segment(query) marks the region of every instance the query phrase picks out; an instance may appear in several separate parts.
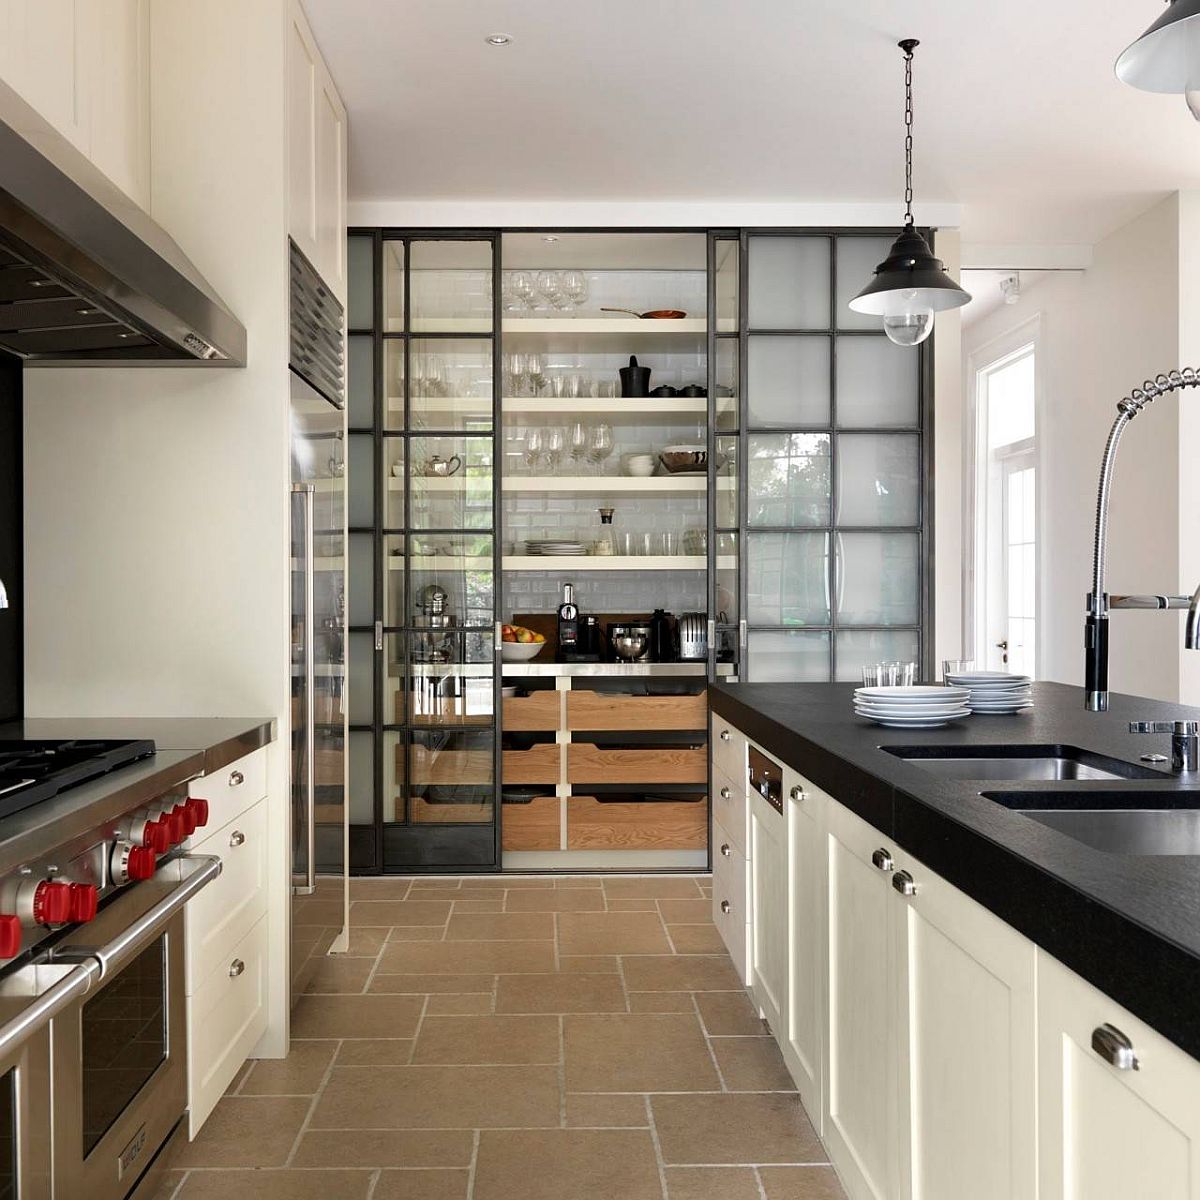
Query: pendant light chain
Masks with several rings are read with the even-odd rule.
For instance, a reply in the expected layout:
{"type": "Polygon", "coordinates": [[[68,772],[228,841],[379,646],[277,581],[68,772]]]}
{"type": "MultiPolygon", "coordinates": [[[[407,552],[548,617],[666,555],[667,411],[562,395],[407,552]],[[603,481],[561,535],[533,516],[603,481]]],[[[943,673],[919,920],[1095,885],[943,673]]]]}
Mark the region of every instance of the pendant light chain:
{"type": "Polygon", "coordinates": [[[905,45],[905,131],[905,227],[911,227],[915,224],[912,209],[913,198],[912,167],[913,138],[912,134],[913,122],[913,105],[912,74],[913,44],[905,45]]]}

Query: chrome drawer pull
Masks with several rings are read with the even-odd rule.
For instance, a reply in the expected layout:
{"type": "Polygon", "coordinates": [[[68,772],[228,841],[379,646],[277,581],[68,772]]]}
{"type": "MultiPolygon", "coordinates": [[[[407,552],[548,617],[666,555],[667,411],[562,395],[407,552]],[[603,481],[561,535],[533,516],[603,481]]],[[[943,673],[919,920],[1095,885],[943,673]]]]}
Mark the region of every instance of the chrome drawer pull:
{"type": "Polygon", "coordinates": [[[727,914],[731,912],[731,905],[729,901],[723,900],[720,904],[720,909],[723,914],[727,914]]]}
{"type": "Polygon", "coordinates": [[[732,799],[732,792],[730,788],[726,787],[722,787],[720,790],[720,794],[721,798],[727,801],[732,799]]]}
{"type": "Polygon", "coordinates": [[[726,729],[721,731],[720,735],[720,739],[724,742],[729,742],[731,739],[731,735],[730,730],[726,729]]]}
{"type": "Polygon", "coordinates": [[[793,801],[802,802],[808,800],[808,794],[802,787],[796,786],[790,790],[790,796],[793,801]]]}
{"type": "Polygon", "coordinates": [[[236,978],[242,975],[245,970],[245,964],[243,960],[239,959],[234,959],[229,968],[229,977],[236,978]]]}
{"type": "Polygon", "coordinates": [[[872,864],[877,868],[883,871],[892,871],[894,864],[893,859],[889,851],[883,847],[875,851],[872,855],[872,864]]]}
{"type": "Polygon", "coordinates": [[[720,850],[721,854],[726,857],[729,857],[731,853],[731,849],[728,843],[721,845],[720,850]]]}
{"type": "Polygon", "coordinates": [[[233,849],[244,844],[246,840],[246,836],[241,830],[234,830],[230,837],[230,845],[233,849]]]}
{"type": "Polygon", "coordinates": [[[915,883],[912,876],[907,871],[901,870],[892,876],[892,885],[894,889],[902,895],[908,897],[915,895],[917,891],[915,883]]]}
{"type": "Polygon", "coordinates": [[[234,787],[239,786],[243,783],[245,778],[243,773],[239,770],[234,770],[229,777],[229,786],[234,787]]]}
{"type": "Polygon", "coordinates": [[[1139,1070],[1140,1064],[1131,1041],[1124,1033],[1109,1023],[1105,1023],[1093,1030],[1091,1038],[1092,1049],[1104,1060],[1119,1070],[1139,1070]]]}

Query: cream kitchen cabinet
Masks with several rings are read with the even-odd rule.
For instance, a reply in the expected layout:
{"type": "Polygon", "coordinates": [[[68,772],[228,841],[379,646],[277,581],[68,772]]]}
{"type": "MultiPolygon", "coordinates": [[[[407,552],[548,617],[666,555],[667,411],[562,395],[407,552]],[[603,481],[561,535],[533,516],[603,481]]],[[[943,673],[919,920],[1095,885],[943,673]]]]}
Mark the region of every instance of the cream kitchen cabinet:
{"type": "Polygon", "coordinates": [[[748,791],[749,811],[750,914],[749,925],[749,988],[762,1016],[777,1034],[785,1029],[788,1007],[789,963],[788,847],[786,807],[782,813],[754,789],[748,791]]]}
{"type": "Polygon", "coordinates": [[[1056,960],[1037,951],[1038,990],[1037,1005],[1039,1049],[1038,1094],[1039,1200],[1200,1200],[1200,1064],[1056,960]]]}
{"type": "Polygon", "coordinates": [[[742,981],[748,984],[750,976],[748,959],[750,920],[749,867],[747,858],[732,835],[715,818],[712,824],[713,869],[712,909],[714,922],[742,981]]]}
{"type": "Polygon", "coordinates": [[[295,242],[342,304],[346,301],[347,271],[346,267],[347,133],[346,111],[299,3],[292,4],[289,16],[288,41],[288,139],[289,231],[295,242]]]}

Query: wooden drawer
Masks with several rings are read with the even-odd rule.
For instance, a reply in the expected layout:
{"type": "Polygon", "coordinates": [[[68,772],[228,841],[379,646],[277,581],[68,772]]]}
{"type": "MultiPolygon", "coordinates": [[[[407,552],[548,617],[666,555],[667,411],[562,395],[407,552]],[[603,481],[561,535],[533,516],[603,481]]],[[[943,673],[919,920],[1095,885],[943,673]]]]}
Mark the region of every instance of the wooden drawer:
{"type": "MultiPolygon", "coordinates": [[[[490,784],[494,777],[493,755],[491,749],[432,748],[414,741],[410,755],[410,780],[413,785],[476,786],[490,784]]],[[[398,762],[405,751],[402,741],[396,748],[398,762]]]]}
{"type": "Polygon", "coordinates": [[[573,797],[568,800],[567,819],[567,848],[571,850],[586,849],[704,849],[707,841],[707,806],[703,795],[692,801],[606,802],[596,797],[573,797]]]}
{"type": "Polygon", "coordinates": [[[526,750],[504,750],[502,754],[502,783],[507,784],[533,784],[554,785],[560,781],[560,746],[554,742],[532,746],[526,750]]]}
{"type": "Polygon", "coordinates": [[[266,912],[267,904],[267,802],[261,800],[192,847],[193,853],[218,855],[223,863],[221,874],[188,903],[185,914],[187,946],[185,973],[186,991],[190,996],[266,912]]]}
{"type": "Polygon", "coordinates": [[[714,713],[711,718],[710,742],[714,765],[732,780],[745,782],[747,777],[748,755],[748,745],[746,737],[724,718],[714,713]]]}
{"type": "Polygon", "coordinates": [[[704,748],[676,748],[616,749],[584,743],[568,746],[568,781],[572,783],[637,784],[664,783],[706,784],[708,776],[707,754],[704,748]]]}
{"type": "Polygon", "coordinates": [[[207,800],[209,804],[209,817],[206,829],[219,829],[254,803],[265,798],[267,794],[267,749],[261,748],[210,775],[193,780],[189,786],[189,795],[207,800]]]}
{"type": "Polygon", "coordinates": [[[190,1136],[193,1140],[229,1084],[266,1030],[267,958],[267,920],[264,916],[226,956],[221,958],[188,1001],[188,1063],[190,1136]]]}
{"type": "Polygon", "coordinates": [[[748,855],[749,849],[747,829],[748,815],[747,793],[745,780],[739,785],[727,777],[714,763],[712,773],[712,804],[714,817],[731,836],[732,842],[743,855],[748,855]]]}
{"type": "Polygon", "coordinates": [[[556,796],[535,797],[527,802],[504,802],[501,809],[502,849],[507,850],[559,850],[561,846],[561,799],[556,796]]]}
{"type": "MultiPolygon", "coordinates": [[[[408,801],[408,819],[411,824],[474,824],[489,823],[492,818],[492,806],[490,802],[474,804],[460,803],[430,803],[423,795],[411,794],[408,801]]],[[[402,802],[397,801],[397,820],[402,809],[402,802]]]]}
{"type": "Polygon", "coordinates": [[[553,690],[539,690],[527,696],[505,698],[502,703],[502,722],[504,731],[557,731],[561,726],[561,693],[553,690]]]}
{"type": "Polygon", "coordinates": [[[730,834],[715,820],[713,826],[713,881],[712,904],[714,922],[744,983],[749,983],[748,953],[748,925],[749,913],[747,860],[736,847],[730,834]],[[730,853],[726,856],[719,851],[722,844],[730,844],[730,853]]]}
{"type": "Polygon", "coordinates": [[[704,730],[708,726],[707,696],[703,693],[692,696],[644,696],[616,695],[600,692],[581,690],[567,693],[567,728],[574,730],[704,730]]]}

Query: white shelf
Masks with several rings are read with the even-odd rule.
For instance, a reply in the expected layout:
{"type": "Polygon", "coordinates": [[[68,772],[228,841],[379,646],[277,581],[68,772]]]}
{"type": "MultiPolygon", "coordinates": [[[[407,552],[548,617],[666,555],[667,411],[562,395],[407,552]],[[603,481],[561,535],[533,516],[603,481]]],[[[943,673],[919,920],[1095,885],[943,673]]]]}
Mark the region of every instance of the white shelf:
{"type": "Polygon", "coordinates": [[[561,572],[566,571],[629,571],[706,570],[707,560],[704,555],[645,556],[612,556],[590,555],[568,556],[514,555],[503,557],[502,564],[504,570],[561,572]]]}
{"type": "Polygon", "coordinates": [[[407,558],[402,555],[389,555],[388,560],[388,570],[404,570],[406,566],[412,571],[492,571],[494,567],[493,559],[489,556],[420,555],[407,558]]]}
{"type": "Polygon", "coordinates": [[[707,479],[704,473],[655,476],[641,478],[626,476],[508,476],[503,479],[503,490],[510,493],[547,495],[562,494],[610,494],[651,496],[665,494],[702,494],[706,491],[707,479]]]}
{"type": "Polygon", "coordinates": [[[590,316],[586,317],[505,317],[501,323],[504,334],[614,334],[624,336],[654,335],[664,333],[671,336],[707,334],[707,320],[702,317],[688,317],[673,319],[645,319],[621,316],[590,316]]]}
{"type": "Polygon", "coordinates": [[[707,324],[704,318],[684,318],[672,320],[643,320],[636,318],[535,318],[511,317],[504,320],[502,328],[506,347],[526,348],[577,353],[663,354],[702,355],[706,346],[707,324]]]}
{"type": "Polygon", "coordinates": [[[622,398],[606,398],[590,397],[574,399],[541,396],[537,397],[506,397],[501,401],[505,415],[515,414],[568,417],[593,414],[607,417],[611,422],[618,423],[625,419],[653,418],[657,417],[672,420],[688,417],[699,418],[702,422],[707,416],[707,401],[706,397],[622,398]]]}

